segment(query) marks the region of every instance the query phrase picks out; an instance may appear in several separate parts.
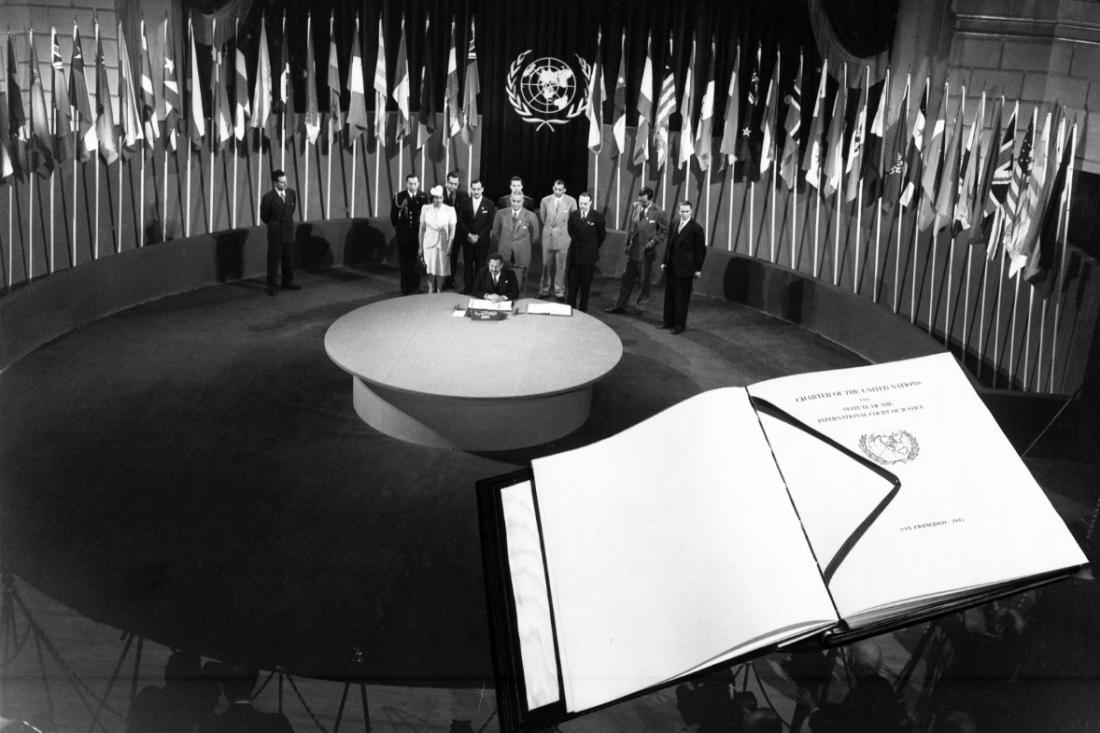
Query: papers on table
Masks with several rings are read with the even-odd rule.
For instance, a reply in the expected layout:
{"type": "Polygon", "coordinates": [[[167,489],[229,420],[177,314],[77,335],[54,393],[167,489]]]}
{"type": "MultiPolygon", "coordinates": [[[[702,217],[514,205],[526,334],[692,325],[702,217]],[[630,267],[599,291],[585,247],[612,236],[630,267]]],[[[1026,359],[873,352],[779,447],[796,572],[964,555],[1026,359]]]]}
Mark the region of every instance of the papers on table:
{"type": "Polygon", "coordinates": [[[467,305],[468,309],[497,311],[504,312],[513,312],[514,304],[511,300],[493,301],[482,299],[471,298],[467,305]]]}
{"type": "Polygon", "coordinates": [[[532,302],[527,305],[526,312],[529,314],[545,315],[564,316],[572,316],[572,307],[567,304],[543,302],[532,302]]]}

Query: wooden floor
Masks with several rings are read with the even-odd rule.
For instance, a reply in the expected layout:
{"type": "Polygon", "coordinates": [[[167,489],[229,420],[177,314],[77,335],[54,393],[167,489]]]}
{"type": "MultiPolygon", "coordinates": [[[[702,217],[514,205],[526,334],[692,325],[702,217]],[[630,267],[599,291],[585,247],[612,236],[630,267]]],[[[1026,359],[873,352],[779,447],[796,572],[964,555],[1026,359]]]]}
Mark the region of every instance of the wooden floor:
{"type": "MultiPolygon", "coordinates": [[[[696,298],[683,336],[653,328],[658,316],[605,316],[618,281],[597,279],[591,311],[615,330],[624,344],[624,359],[595,389],[592,417],[576,434],[534,449],[474,454],[404,444],[368,428],[351,409],[350,380],[324,353],[323,334],[336,317],[370,302],[396,296],[397,274],[384,270],[333,269],[302,274],[303,290],[268,298],[259,281],[227,284],[157,301],[91,324],[42,348],[0,374],[0,557],[15,589],[0,714],[42,722],[52,707],[58,730],[88,730],[103,697],[100,719],[107,731],[123,730],[132,691],[160,683],[169,648],[190,648],[211,659],[242,659],[287,672],[268,681],[256,705],[286,712],[297,730],[333,729],[347,677],[364,677],[373,731],[448,731],[454,720],[470,720],[472,729],[497,729],[473,486],[479,478],[507,471],[536,457],[604,438],[702,390],[860,363],[856,355],[792,325],[729,303],[696,298]],[[103,696],[125,649],[110,695],[103,696]]],[[[1033,717],[1015,715],[1022,728],[1086,730],[1100,718],[1092,700],[1071,706],[1074,689],[1098,681],[1095,618],[1083,612],[1096,604],[1094,584],[1070,580],[1055,592],[1068,599],[1073,621],[1053,620],[1060,662],[1037,657],[1035,676],[1017,697],[1033,717]]],[[[672,688],[569,722],[563,731],[678,731],[685,726],[672,688]]],[[[738,681],[789,721],[796,689],[774,656],[739,671],[738,681]]],[[[921,628],[879,640],[890,675],[902,671],[922,632],[921,628]]],[[[1077,531],[1092,507],[1086,491],[1056,494],[1056,506],[1077,531]]],[[[340,730],[363,729],[363,705],[355,684],[344,707],[340,730]]],[[[905,698],[916,705],[922,677],[915,673],[905,698]]],[[[1054,490],[1067,472],[1047,465],[1054,490]]]]}

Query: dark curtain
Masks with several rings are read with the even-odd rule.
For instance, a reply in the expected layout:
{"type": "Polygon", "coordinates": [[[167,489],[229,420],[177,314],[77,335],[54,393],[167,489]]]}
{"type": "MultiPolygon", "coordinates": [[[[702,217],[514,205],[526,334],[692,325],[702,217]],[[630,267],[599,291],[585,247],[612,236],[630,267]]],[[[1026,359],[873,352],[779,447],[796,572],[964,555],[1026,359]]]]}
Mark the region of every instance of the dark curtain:
{"type": "MultiPolygon", "coordinates": [[[[597,51],[597,30],[602,30],[600,53],[607,92],[603,121],[610,126],[621,45],[625,36],[627,123],[636,126],[639,88],[650,32],[654,82],[654,107],[667,58],[676,77],[678,95],[682,93],[693,38],[696,44],[693,91],[694,107],[698,116],[709,60],[714,53],[716,79],[714,135],[721,136],[728,86],[738,43],[742,46],[738,89],[743,101],[754,66],[757,46],[761,45],[760,102],[754,120],[741,120],[758,135],[764,100],[779,49],[782,53],[781,90],[788,89],[797,71],[799,52],[804,53],[803,99],[811,99],[820,65],[804,0],[776,0],[766,3],[731,3],[726,0],[697,0],[681,3],[634,0],[547,3],[543,0],[438,0],[428,3],[408,3],[397,0],[255,0],[241,27],[250,73],[250,87],[253,83],[261,12],[266,16],[270,53],[275,75],[280,57],[282,12],[287,12],[289,55],[292,68],[294,109],[301,113],[305,106],[306,15],[312,11],[320,110],[328,111],[327,78],[330,12],[335,12],[335,33],[344,92],[341,104],[347,109],[347,77],[354,21],[358,14],[368,109],[373,108],[373,79],[380,12],[384,26],[389,90],[394,86],[401,23],[404,16],[412,85],[410,103],[414,119],[420,106],[420,65],[426,40],[439,68],[433,79],[437,109],[441,107],[452,16],[454,20],[460,81],[464,76],[471,17],[475,20],[481,92],[479,110],[482,114],[480,175],[490,196],[502,195],[512,174],[523,176],[527,193],[537,199],[550,191],[554,178],[566,179],[569,191],[575,194],[588,187],[587,121],[583,115],[552,129],[523,121],[506,97],[509,67],[521,52],[531,50],[528,60],[550,56],[576,65],[575,53],[592,63],[597,51]],[[425,39],[424,26],[429,15],[432,25],[425,39]]],[[[184,15],[193,5],[197,12],[206,0],[182,0],[184,15]]],[[[679,113],[670,120],[673,132],[680,127],[679,113]]],[[[803,117],[807,121],[813,105],[803,104],[803,117]]],[[[200,48],[200,61],[210,56],[200,48]]],[[[391,96],[387,107],[396,110],[391,96]]]]}
{"type": "Polygon", "coordinates": [[[899,0],[820,0],[836,36],[847,50],[855,56],[863,58],[875,55],[889,48],[894,36],[899,4],[899,0]]]}

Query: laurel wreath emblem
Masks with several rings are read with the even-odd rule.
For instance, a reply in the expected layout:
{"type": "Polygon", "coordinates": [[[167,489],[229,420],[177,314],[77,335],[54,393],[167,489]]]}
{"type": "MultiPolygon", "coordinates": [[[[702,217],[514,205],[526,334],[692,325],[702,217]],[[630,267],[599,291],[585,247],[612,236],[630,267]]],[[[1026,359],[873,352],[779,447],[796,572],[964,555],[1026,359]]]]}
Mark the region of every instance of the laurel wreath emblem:
{"type": "MultiPolygon", "coordinates": [[[[538,130],[547,127],[553,132],[554,127],[564,124],[580,115],[586,106],[587,98],[586,93],[577,93],[574,100],[559,116],[553,117],[540,116],[538,112],[530,107],[518,92],[518,83],[526,58],[534,52],[531,48],[520,53],[509,67],[506,86],[506,96],[516,112],[525,122],[536,124],[538,130]]],[[[588,87],[592,71],[590,64],[578,54],[574,54],[581,69],[586,88],[588,87]]]]}

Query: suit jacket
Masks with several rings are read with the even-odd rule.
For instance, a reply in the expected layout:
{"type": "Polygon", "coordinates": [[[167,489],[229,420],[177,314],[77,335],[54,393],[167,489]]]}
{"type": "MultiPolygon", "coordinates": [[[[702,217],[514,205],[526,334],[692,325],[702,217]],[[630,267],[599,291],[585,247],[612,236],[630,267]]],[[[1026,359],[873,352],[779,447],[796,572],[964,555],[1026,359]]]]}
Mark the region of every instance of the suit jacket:
{"type": "Polygon", "coordinates": [[[459,236],[458,240],[463,244],[470,244],[466,238],[468,234],[476,234],[479,238],[477,245],[487,248],[490,242],[495,212],[495,208],[488,198],[483,195],[478,204],[478,208],[474,210],[472,197],[467,196],[457,207],[459,236]]]}
{"type": "Polygon", "coordinates": [[[285,193],[285,202],[274,189],[265,194],[261,201],[260,219],[267,225],[267,230],[269,243],[292,242],[295,238],[295,230],[294,215],[297,204],[297,193],[292,189],[286,188],[285,193]]]}
{"type": "Polygon", "coordinates": [[[543,246],[551,250],[565,250],[569,247],[570,238],[568,227],[569,214],[578,208],[576,200],[567,194],[563,194],[559,203],[553,193],[543,198],[540,204],[540,217],[543,227],[543,246]]]}
{"type": "Polygon", "coordinates": [[[501,273],[496,284],[493,283],[492,276],[487,267],[483,267],[476,276],[472,290],[475,297],[484,298],[490,294],[503,295],[510,300],[515,301],[519,296],[519,287],[516,275],[509,269],[505,268],[501,273]]]}
{"type": "Polygon", "coordinates": [[[568,230],[570,237],[570,246],[569,255],[571,263],[579,265],[591,265],[597,263],[599,256],[599,248],[602,244],[606,235],[605,215],[591,208],[586,219],[582,219],[581,214],[579,210],[570,213],[568,221],[568,230]]]}
{"type": "Polygon", "coordinates": [[[499,248],[501,242],[507,241],[512,243],[514,249],[517,244],[521,247],[532,245],[538,241],[540,229],[537,217],[531,210],[521,209],[518,213],[518,222],[513,227],[512,212],[510,208],[497,210],[492,227],[492,240],[497,243],[499,248]]]}
{"type": "Polygon", "coordinates": [[[649,205],[641,219],[642,207],[636,203],[632,206],[629,216],[627,228],[627,254],[629,259],[636,261],[643,261],[648,254],[649,258],[655,258],[661,246],[665,242],[667,231],[664,212],[654,204],[649,205]]]}
{"type": "Polygon", "coordinates": [[[414,241],[418,238],[421,210],[429,202],[426,194],[419,190],[413,197],[406,191],[400,191],[394,196],[390,214],[391,223],[394,227],[397,236],[403,240],[410,240],[414,241]]]}
{"type": "MultiPolygon", "coordinates": [[[[498,198],[497,203],[497,209],[510,209],[510,200],[511,194],[509,193],[498,198]]],[[[530,211],[535,211],[534,199],[524,193],[523,198],[523,208],[530,211]]]]}
{"type": "MultiPolygon", "coordinates": [[[[454,195],[449,195],[444,188],[443,203],[454,208],[457,216],[459,211],[468,195],[460,189],[456,191],[454,195]]],[[[456,221],[455,240],[457,242],[465,241],[464,233],[462,231],[461,217],[456,221]]]]}
{"type": "Polygon", "coordinates": [[[695,272],[701,272],[706,255],[705,237],[702,227],[693,220],[689,220],[680,231],[673,231],[680,220],[677,215],[669,223],[668,244],[663,261],[666,268],[666,272],[673,276],[682,278],[693,276],[695,272]]]}

